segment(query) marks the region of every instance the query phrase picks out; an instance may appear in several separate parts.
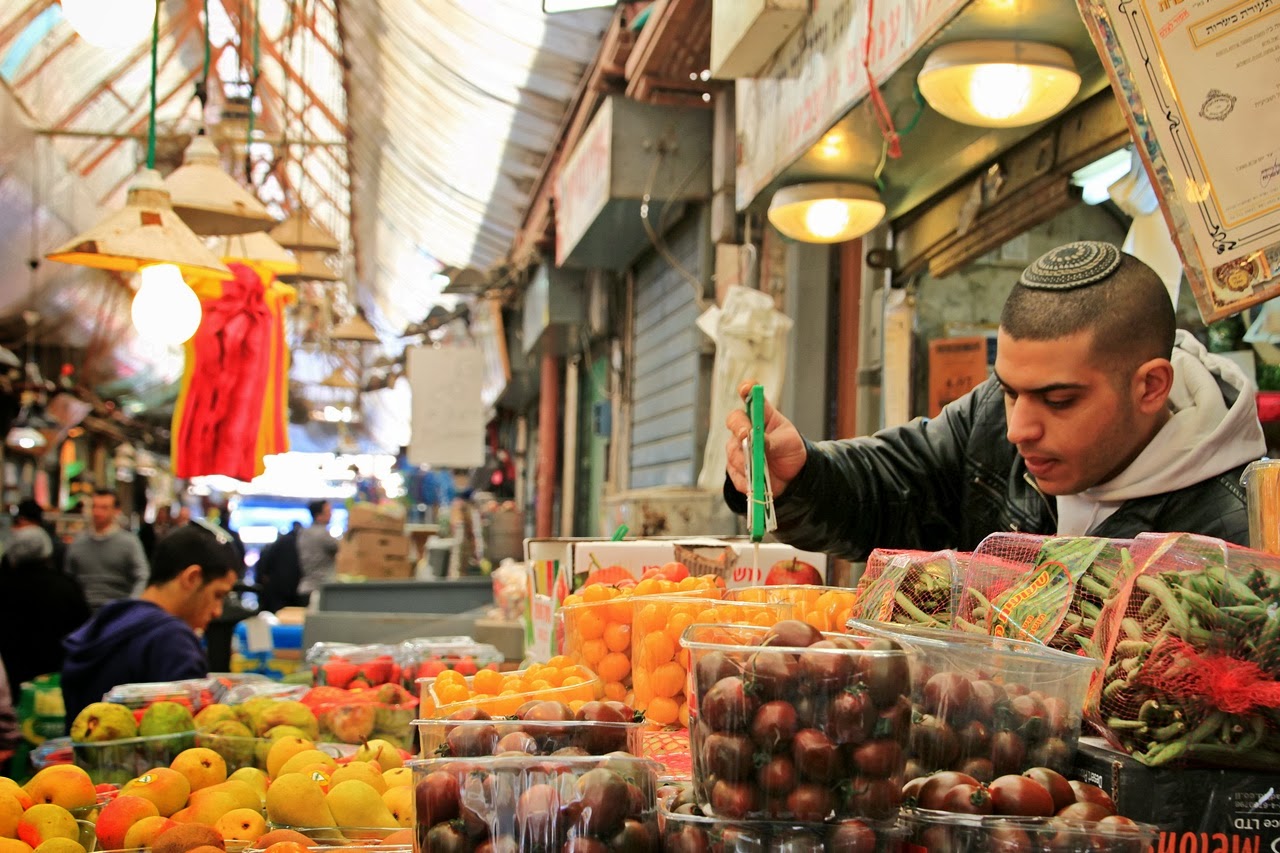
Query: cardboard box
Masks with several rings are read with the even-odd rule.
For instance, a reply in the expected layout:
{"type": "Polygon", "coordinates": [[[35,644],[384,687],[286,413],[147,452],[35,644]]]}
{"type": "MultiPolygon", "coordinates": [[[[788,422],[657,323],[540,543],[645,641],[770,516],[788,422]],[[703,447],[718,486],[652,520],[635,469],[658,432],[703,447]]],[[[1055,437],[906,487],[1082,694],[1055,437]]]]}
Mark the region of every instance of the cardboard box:
{"type": "Polygon", "coordinates": [[[1280,849],[1280,799],[1276,795],[1280,774],[1227,770],[1151,768],[1093,738],[1081,739],[1073,777],[1102,787],[1112,796],[1120,813],[1134,820],[1155,824],[1161,828],[1161,836],[1152,853],[1263,853],[1280,849]]]}
{"type": "Polygon", "coordinates": [[[348,512],[348,531],[374,530],[398,534],[404,533],[405,521],[404,508],[397,504],[382,504],[356,503],[351,506],[348,512]]]}
{"type": "Polygon", "coordinates": [[[589,541],[575,543],[573,560],[575,587],[581,586],[591,571],[617,565],[638,579],[646,569],[659,567],[668,562],[679,561],[685,564],[693,575],[717,574],[724,577],[728,588],[738,588],[771,583],[825,583],[828,557],[823,553],[807,552],[779,543],[759,544],[758,549],[747,539],[702,539],[657,539],[613,541],[589,541]],[[783,579],[780,574],[793,564],[796,570],[807,573],[808,577],[783,579]]]}
{"type": "Polygon", "coordinates": [[[378,557],[393,556],[407,558],[410,552],[410,541],[408,537],[401,534],[388,533],[375,530],[359,530],[349,534],[340,546],[355,554],[366,557],[378,557]]]}
{"type": "Polygon", "coordinates": [[[561,646],[560,627],[556,615],[563,600],[572,591],[573,575],[573,539],[526,539],[524,545],[528,577],[528,592],[523,619],[524,631],[524,657],[526,662],[545,662],[559,653],[561,646]]]}
{"type": "Polygon", "coordinates": [[[413,576],[413,565],[405,555],[390,553],[361,553],[346,547],[344,542],[336,557],[336,574],[378,579],[409,578],[413,576]]]}

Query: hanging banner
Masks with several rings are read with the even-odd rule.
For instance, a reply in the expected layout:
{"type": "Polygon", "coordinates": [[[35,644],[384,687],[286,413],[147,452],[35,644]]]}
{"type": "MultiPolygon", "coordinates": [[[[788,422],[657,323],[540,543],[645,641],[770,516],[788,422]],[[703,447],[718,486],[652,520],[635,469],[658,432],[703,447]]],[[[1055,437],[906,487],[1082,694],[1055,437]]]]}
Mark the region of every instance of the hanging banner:
{"type": "Polygon", "coordinates": [[[1078,0],[1080,9],[1125,110],[1130,129],[1153,180],[1201,314],[1208,323],[1280,294],[1280,152],[1275,151],[1280,125],[1280,0],[1078,0]]]}
{"type": "Polygon", "coordinates": [[[486,417],[481,395],[484,382],[485,360],[479,348],[472,346],[411,347],[407,352],[407,376],[412,393],[411,438],[407,453],[410,464],[452,468],[477,468],[484,464],[486,417]]]}
{"type": "Polygon", "coordinates": [[[870,31],[870,68],[877,81],[883,82],[919,49],[921,45],[966,4],[967,0],[899,0],[876,3],[872,0],[815,0],[805,23],[754,78],[735,81],[738,160],[736,175],[736,203],[739,210],[746,208],[773,179],[790,166],[870,91],[863,57],[870,31]]]}

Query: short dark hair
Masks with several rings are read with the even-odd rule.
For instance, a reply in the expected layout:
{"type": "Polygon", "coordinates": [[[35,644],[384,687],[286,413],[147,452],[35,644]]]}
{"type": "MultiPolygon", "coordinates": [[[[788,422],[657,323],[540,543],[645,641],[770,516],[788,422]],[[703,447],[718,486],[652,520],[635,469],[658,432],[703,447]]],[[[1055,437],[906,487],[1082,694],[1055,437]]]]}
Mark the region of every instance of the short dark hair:
{"type": "Polygon", "coordinates": [[[233,548],[219,537],[206,525],[193,523],[181,527],[166,535],[156,544],[152,559],[148,586],[159,586],[171,581],[192,565],[197,565],[201,568],[202,582],[206,584],[221,579],[231,572],[238,572],[238,557],[233,548]]]}
{"type": "Polygon", "coordinates": [[[110,497],[116,507],[120,507],[118,495],[114,491],[100,487],[93,492],[93,497],[110,497]]]}
{"type": "Polygon", "coordinates": [[[329,504],[328,500],[316,500],[308,503],[308,509],[313,520],[317,519],[329,504]]]}
{"type": "Polygon", "coordinates": [[[1171,298],[1159,276],[1150,267],[1130,255],[1123,254],[1120,264],[1110,276],[1095,284],[1068,290],[1048,290],[1031,288],[1019,283],[1015,284],[1002,310],[1000,328],[1011,337],[1020,340],[1049,341],[1086,331],[1093,332],[1092,350],[1111,369],[1128,371],[1153,358],[1171,358],[1176,332],[1176,317],[1171,298]]]}
{"type": "Polygon", "coordinates": [[[14,513],[15,519],[20,519],[30,521],[37,524],[43,524],[43,509],[34,499],[24,499],[18,503],[14,513]]]}

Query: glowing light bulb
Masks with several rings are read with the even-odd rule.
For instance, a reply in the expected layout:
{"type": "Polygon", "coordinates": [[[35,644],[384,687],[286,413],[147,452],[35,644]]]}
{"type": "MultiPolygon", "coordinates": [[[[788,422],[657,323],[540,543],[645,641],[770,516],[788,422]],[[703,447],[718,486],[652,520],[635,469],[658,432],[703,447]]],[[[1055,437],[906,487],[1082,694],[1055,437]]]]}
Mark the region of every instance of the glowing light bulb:
{"type": "Polygon", "coordinates": [[[62,14],[80,37],[90,44],[102,48],[115,48],[136,46],[148,40],[157,8],[157,0],[62,0],[62,14]]]}
{"type": "Polygon", "coordinates": [[[974,110],[981,115],[992,120],[1007,120],[1022,113],[1027,107],[1031,99],[1033,84],[1031,69],[1023,65],[1001,63],[981,65],[974,68],[969,83],[969,100],[974,110]]]}
{"type": "Polygon", "coordinates": [[[830,239],[841,233],[849,225],[849,211],[847,206],[841,201],[834,199],[821,199],[811,204],[805,214],[804,220],[806,228],[814,235],[823,239],[830,239]]]}
{"type": "Polygon", "coordinates": [[[183,279],[177,266],[170,264],[158,264],[142,268],[140,275],[140,286],[133,300],[131,312],[134,325],[143,338],[156,343],[174,346],[184,343],[194,335],[200,324],[202,311],[199,299],[183,279]]]}

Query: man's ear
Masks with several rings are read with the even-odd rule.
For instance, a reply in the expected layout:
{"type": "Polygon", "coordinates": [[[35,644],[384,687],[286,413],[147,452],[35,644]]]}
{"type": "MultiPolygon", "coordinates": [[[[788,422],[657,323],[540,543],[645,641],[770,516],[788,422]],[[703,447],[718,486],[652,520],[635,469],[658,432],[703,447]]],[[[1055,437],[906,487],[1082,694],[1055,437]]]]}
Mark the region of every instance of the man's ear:
{"type": "Polygon", "coordinates": [[[1140,412],[1147,415],[1153,415],[1161,411],[1166,405],[1168,397],[1171,392],[1174,375],[1173,367],[1170,361],[1164,358],[1156,358],[1143,363],[1135,373],[1133,391],[1137,407],[1140,412]]]}
{"type": "Polygon", "coordinates": [[[182,571],[178,576],[179,585],[186,591],[193,591],[199,588],[203,584],[202,569],[198,564],[192,564],[182,571]]]}

